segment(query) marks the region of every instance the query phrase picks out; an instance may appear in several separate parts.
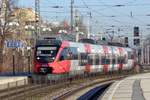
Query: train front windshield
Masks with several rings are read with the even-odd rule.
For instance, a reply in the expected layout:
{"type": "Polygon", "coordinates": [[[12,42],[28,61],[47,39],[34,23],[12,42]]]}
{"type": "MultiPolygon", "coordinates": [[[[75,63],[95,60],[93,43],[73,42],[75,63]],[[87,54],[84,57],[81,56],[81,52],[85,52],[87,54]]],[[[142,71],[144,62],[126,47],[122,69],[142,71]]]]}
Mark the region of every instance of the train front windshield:
{"type": "Polygon", "coordinates": [[[53,62],[55,60],[58,50],[58,46],[38,46],[36,49],[36,60],[41,63],[46,63],[53,62]]]}

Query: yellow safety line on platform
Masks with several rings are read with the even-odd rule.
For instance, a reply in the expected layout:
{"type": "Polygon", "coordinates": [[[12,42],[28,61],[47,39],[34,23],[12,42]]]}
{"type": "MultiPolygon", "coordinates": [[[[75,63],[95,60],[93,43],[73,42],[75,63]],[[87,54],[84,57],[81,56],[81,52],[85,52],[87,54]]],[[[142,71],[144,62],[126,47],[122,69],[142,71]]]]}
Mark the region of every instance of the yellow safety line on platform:
{"type": "Polygon", "coordinates": [[[119,81],[111,93],[108,99],[109,100],[113,100],[114,97],[113,97],[116,91],[119,86],[124,80],[120,80],[122,81],[119,81]]]}

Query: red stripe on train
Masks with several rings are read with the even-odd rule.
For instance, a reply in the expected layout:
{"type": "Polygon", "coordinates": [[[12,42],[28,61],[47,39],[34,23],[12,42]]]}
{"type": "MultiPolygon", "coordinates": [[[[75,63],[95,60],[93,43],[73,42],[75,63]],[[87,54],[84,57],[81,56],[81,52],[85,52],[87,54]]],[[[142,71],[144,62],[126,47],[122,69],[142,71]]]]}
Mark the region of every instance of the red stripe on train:
{"type": "MultiPolygon", "coordinates": [[[[61,45],[61,48],[60,48],[58,53],[56,57],[56,60],[52,63],[50,65],[53,69],[53,73],[66,73],[70,71],[71,63],[71,61],[69,60],[64,60],[60,61],[59,59],[62,51],[65,47],[69,47],[69,42],[67,41],[63,41],[61,45]]],[[[67,54],[66,53],[66,55],[67,55],[67,54]]]]}
{"type": "Polygon", "coordinates": [[[107,64],[103,65],[103,70],[104,72],[108,72],[108,68],[109,66],[110,65],[107,64]]]}
{"type": "Polygon", "coordinates": [[[86,44],[84,45],[85,49],[86,54],[87,53],[91,53],[91,48],[90,44],[86,44]]]}

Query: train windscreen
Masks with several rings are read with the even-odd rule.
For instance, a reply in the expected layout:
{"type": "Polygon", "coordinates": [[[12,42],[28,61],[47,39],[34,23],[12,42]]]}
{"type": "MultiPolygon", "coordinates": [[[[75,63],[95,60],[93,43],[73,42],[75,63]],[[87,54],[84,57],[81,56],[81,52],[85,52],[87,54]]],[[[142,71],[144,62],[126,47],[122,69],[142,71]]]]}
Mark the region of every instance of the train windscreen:
{"type": "Polygon", "coordinates": [[[57,46],[38,46],[36,49],[36,60],[41,63],[46,63],[53,62],[55,60],[58,50],[59,47],[57,46]]]}

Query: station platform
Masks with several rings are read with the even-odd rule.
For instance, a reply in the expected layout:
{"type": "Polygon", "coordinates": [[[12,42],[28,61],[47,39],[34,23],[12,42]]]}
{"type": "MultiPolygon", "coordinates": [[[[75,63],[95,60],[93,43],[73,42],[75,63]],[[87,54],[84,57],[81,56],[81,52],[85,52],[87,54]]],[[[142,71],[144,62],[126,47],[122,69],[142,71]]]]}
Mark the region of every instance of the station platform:
{"type": "Polygon", "coordinates": [[[0,79],[0,90],[8,89],[11,88],[19,86],[26,85],[28,84],[28,77],[24,76],[1,76],[0,79]]]}
{"type": "Polygon", "coordinates": [[[111,85],[109,89],[105,92],[102,98],[99,98],[99,100],[150,100],[150,73],[146,73],[144,74],[140,74],[125,78],[125,79],[118,81],[117,81],[111,85]]]}

